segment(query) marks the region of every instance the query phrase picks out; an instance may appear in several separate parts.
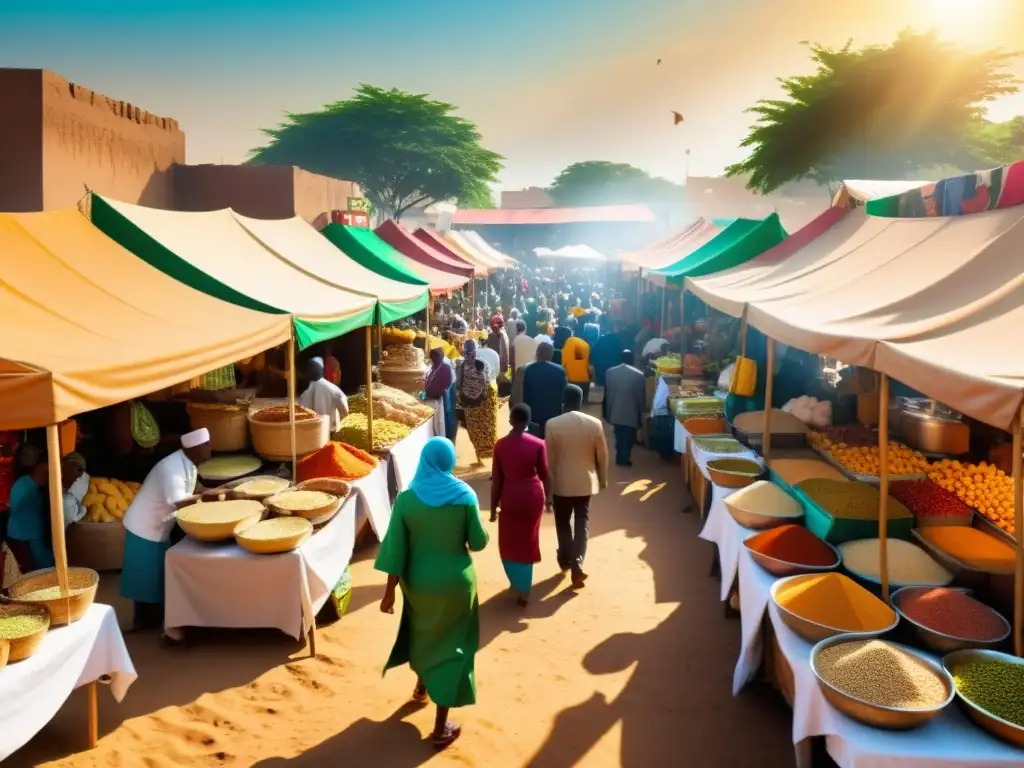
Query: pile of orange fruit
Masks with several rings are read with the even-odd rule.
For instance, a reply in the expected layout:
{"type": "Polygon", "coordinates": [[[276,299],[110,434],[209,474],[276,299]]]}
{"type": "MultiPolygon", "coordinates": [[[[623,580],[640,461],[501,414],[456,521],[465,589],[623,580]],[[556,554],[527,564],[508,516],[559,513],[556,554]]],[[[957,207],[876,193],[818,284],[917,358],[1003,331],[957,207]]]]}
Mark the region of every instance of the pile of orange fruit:
{"type": "Polygon", "coordinates": [[[965,463],[955,460],[944,459],[933,463],[928,477],[942,488],[955,494],[964,502],[975,509],[996,526],[1010,535],[1015,535],[1014,512],[1014,485],[1012,477],[997,467],[984,461],[977,464],[965,463]]]}
{"type": "MultiPolygon", "coordinates": [[[[847,471],[860,475],[877,476],[881,475],[881,463],[878,445],[864,446],[851,446],[841,442],[835,442],[824,436],[813,432],[812,442],[822,451],[826,453],[847,471]]],[[[890,441],[888,445],[888,474],[894,476],[920,475],[927,474],[930,466],[926,456],[902,444],[890,441]]]]}

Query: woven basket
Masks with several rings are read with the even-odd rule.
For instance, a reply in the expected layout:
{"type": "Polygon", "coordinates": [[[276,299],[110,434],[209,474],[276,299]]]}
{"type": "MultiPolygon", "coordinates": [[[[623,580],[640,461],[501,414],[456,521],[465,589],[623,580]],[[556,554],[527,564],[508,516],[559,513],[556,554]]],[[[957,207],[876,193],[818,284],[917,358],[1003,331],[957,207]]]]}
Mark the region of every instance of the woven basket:
{"type": "Polygon", "coordinates": [[[0,671],[4,668],[8,662],[10,649],[10,643],[6,640],[0,640],[0,671]]]}
{"type": "Polygon", "coordinates": [[[188,403],[186,407],[188,412],[192,430],[204,428],[209,430],[211,450],[219,452],[234,452],[244,450],[248,443],[248,405],[239,405],[215,403],[188,403]]]}
{"type": "MultiPolygon", "coordinates": [[[[11,602],[12,603],[0,603],[0,617],[10,616],[33,615],[37,616],[45,622],[42,628],[30,634],[0,642],[7,644],[7,658],[3,661],[12,663],[26,659],[33,655],[39,647],[52,623],[51,615],[46,608],[36,605],[11,602]]],[[[0,656],[4,653],[0,650],[0,656]]]]}
{"type": "MultiPolygon", "coordinates": [[[[250,433],[254,451],[265,460],[283,462],[290,461],[292,456],[291,445],[291,426],[289,422],[270,422],[254,421],[251,412],[248,417],[250,433]]],[[[296,421],[296,449],[298,457],[303,457],[324,447],[329,441],[329,422],[327,417],[321,416],[316,419],[296,421]]]]}
{"type": "Polygon", "coordinates": [[[244,522],[236,526],[235,539],[239,546],[249,552],[256,554],[279,554],[293,551],[312,536],[313,526],[306,518],[291,516],[264,520],[251,525],[244,522]],[[277,529],[272,537],[257,534],[269,527],[277,529]]]}
{"type": "Polygon", "coordinates": [[[279,502],[283,501],[284,497],[300,492],[298,491],[288,491],[269,498],[265,501],[266,507],[276,514],[284,516],[296,516],[312,520],[320,518],[329,513],[337,506],[340,500],[335,495],[320,491],[315,492],[307,488],[302,491],[325,494],[324,503],[314,508],[304,509],[296,509],[285,506],[281,506],[279,502]]]}
{"type": "Polygon", "coordinates": [[[315,478],[301,482],[296,486],[295,490],[299,490],[320,491],[334,495],[342,499],[346,499],[352,489],[348,481],[338,478],[315,478]]]}
{"type": "Polygon", "coordinates": [[[412,369],[399,369],[379,368],[381,382],[386,385],[410,394],[415,395],[424,390],[424,377],[426,370],[412,369]]]}
{"type": "Polygon", "coordinates": [[[217,542],[233,539],[235,528],[243,521],[251,525],[261,520],[266,512],[261,502],[249,500],[235,500],[226,502],[202,502],[185,507],[177,512],[177,523],[189,536],[200,541],[217,542]]]}
{"type": "Polygon", "coordinates": [[[259,475],[257,476],[250,476],[225,484],[224,488],[228,488],[238,494],[237,498],[252,499],[261,501],[274,495],[283,492],[288,489],[291,483],[286,479],[270,475],[259,475]],[[243,489],[244,484],[261,481],[270,481],[275,483],[277,487],[273,490],[268,492],[248,492],[243,489]]]}
{"type": "Polygon", "coordinates": [[[76,522],[68,527],[66,533],[66,542],[69,564],[92,569],[98,572],[119,571],[122,567],[126,533],[123,523],[118,521],[104,523],[76,522]]]}
{"type": "Polygon", "coordinates": [[[9,599],[14,603],[41,606],[49,612],[51,626],[63,626],[78,620],[82,617],[94,601],[99,582],[99,574],[92,569],[79,567],[70,567],[68,571],[69,587],[69,598],[59,597],[59,584],[57,570],[53,568],[38,570],[28,573],[8,588],[9,599]],[[42,590],[46,590],[44,597],[37,594],[42,590]],[[57,596],[50,595],[57,592],[57,596]]]}

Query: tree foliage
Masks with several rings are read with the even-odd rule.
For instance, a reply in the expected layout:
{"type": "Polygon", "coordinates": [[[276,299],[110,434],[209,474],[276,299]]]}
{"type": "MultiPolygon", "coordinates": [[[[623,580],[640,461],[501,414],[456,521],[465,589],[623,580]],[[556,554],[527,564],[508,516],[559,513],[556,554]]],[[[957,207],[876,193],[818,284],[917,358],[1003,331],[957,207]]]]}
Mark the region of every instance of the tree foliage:
{"type": "Polygon", "coordinates": [[[501,170],[503,157],[481,146],[481,137],[474,123],[456,115],[454,105],[396,89],[388,89],[362,84],[351,98],[326,105],[319,112],[289,113],[284,124],[263,131],[270,143],[250,152],[250,162],[257,164],[297,165],[309,171],[359,183],[379,211],[396,219],[411,208],[446,200],[480,196],[501,170]]]}
{"type": "Polygon", "coordinates": [[[581,206],[664,202],[680,198],[682,187],[666,179],[651,176],[646,172],[631,165],[604,161],[587,161],[572,164],[560,172],[548,192],[558,205],[572,207],[581,206]]]}
{"type": "Polygon", "coordinates": [[[969,51],[940,40],[936,34],[903,31],[891,45],[854,49],[851,42],[838,49],[808,43],[817,71],[811,75],[780,79],[786,98],[761,100],[747,111],[758,118],[741,146],[750,150],[748,158],[726,169],[729,176],[749,176],[747,187],[765,194],[794,179],[809,178],[824,184],[848,178],[877,179],[908,179],[924,167],[949,166],[972,169],[984,167],[1005,148],[985,126],[984,105],[995,98],[1018,91],[1018,81],[1005,70],[1016,54],[993,50],[969,51]]]}

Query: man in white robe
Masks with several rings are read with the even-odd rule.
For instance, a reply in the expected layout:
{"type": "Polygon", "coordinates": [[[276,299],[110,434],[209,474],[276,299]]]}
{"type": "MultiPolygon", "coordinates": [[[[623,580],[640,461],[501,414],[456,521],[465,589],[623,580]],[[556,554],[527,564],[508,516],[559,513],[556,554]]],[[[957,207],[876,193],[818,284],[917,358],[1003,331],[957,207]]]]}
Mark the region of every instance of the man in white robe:
{"type": "Polygon", "coordinates": [[[310,384],[298,399],[298,404],[328,418],[330,435],[334,435],[340,427],[340,422],[348,413],[348,404],[346,395],[340,388],[325,378],[323,360],[317,356],[309,360],[306,367],[306,376],[309,380],[310,384]]]}

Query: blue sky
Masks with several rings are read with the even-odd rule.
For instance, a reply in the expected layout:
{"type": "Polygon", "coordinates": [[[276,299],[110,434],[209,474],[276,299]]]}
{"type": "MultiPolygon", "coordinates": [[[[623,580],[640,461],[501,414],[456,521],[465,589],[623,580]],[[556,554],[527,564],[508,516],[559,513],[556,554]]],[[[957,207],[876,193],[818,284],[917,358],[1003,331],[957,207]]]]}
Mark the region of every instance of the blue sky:
{"type": "MultiPolygon", "coordinates": [[[[463,115],[477,122],[487,145],[506,156],[505,189],[547,183],[564,166],[577,160],[604,159],[633,163],[676,180],[686,175],[688,148],[692,174],[714,174],[743,154],[737,147],[750,121],[743,110],[759,97],[776,95],[775,77],[807,70],[801,39],[840,44],[851,35],[864,43],[888,40],[906,23],[936,25],[971,42],[1013,46],[1008,28],[1024,29],[1020,0],[866,0],[844,7],[815,0],[521,0],[514,2],[379,0],[353,2],[234,0],[4,0],[0,5],[0,66],[45,67],[104,94],[178,120],[188,135],[188,162],[239,162],[260,140],[259,128],[275,125],[285,111],[305,111],[347,96],[359,81],[425,92],[458,105],[463,115]],[[678,109],[688,117],[683,127],[672,128],[670,111],[678,109]]],[[[1019,97],[997,105],[996,117],[1024,113],[1019,97]]]]}

